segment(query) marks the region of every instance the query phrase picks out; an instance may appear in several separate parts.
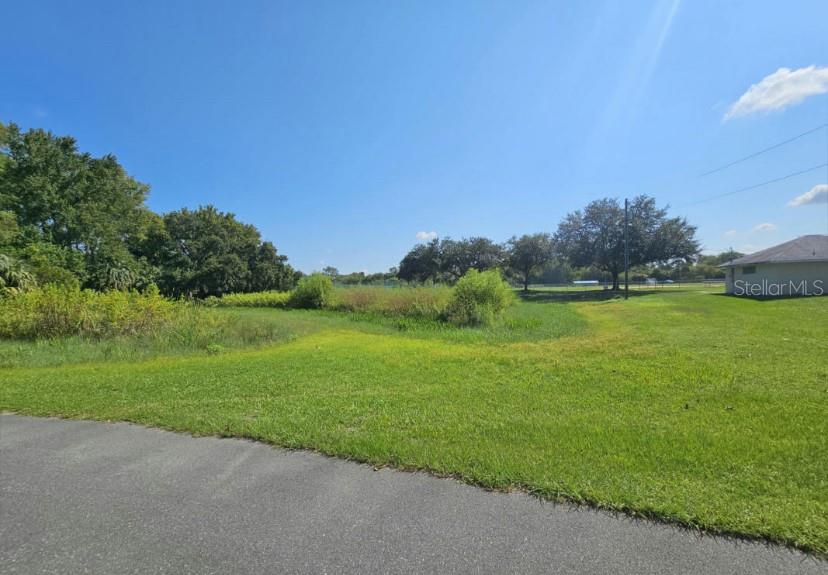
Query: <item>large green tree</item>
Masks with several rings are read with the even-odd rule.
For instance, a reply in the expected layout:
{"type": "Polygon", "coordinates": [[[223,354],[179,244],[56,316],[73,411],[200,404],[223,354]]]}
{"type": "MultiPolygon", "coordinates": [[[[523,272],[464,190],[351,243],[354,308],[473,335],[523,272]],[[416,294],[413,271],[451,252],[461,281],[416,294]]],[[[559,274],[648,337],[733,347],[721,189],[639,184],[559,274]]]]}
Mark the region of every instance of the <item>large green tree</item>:
{"type": "Polygon", "coordinates": [[[38,128],[23,133],[14,123],[3,127],[1,140],[3,161],[0,170],[0,209],[14,214],[17,233],[6,246],[6,251],[13,251],[25,261],[32,260],[32,269],[40,279],[53,279],[59,276],[75,276],[84,285],[95,288],[113,287],[109,282],[115,277],[130,284],[139,283],[149,270],[129,251],[127,243],[134,235],[140,234],[148,187],[129,176],[114,156],[109,155],[98,158],[78,151],[75,140],[70,137],[59,137],[38,128]]]}
{"type": "Polygon", "coordinates": [[[456,281],[472,268],[482,271],[503,266],[504,260],[504,248],[486,237],[473,237],[454,240],[450,238],[434,239],[424,244],[418,244],[408,252],[401,262],[398,271],[398,277],[405,281],[442,281],[452,283],[456,281]]]}
{"type": "Polygon", "coordinates": [[[258,245],[253,259],[250,263],[250,276],[245,291],[258,291],[275,290],[284,291],[292,288],[296,283],[295,272],[287,262],[287,256],[277,253],[276,247],[271,242],[265,241],[258,245]]]}
{"type": "Polygon", "coordinates": [[[149,188],[128,175],[113,155],[98,158],[79,152],[74,138],[55,136],[47,131],[35,129],[23,132],[14,124],[0,125],[0,251],[25,267],[42,283],[78,284],[97,289],[141,288],[156,280],[168,295],[218,295],[231,291],[252,291],[291,288],[298,276],[271,242],[263,242],[257,229],[209,206],[192,211],[186,209],[161,216],[150,211],[145,203],[149,188]]]}
{"type": "Polygon", "coordinates": [[[552,237],[546,233],[537,233],[518,237],[512,237],[507,243],[507,265],[510,272],[520,278],[526,292],[527,291],[532,275],[536,273],[546,264],[552,260],[554,254],[552,237]]]}
{"type": "MultiPolygon", "coordinates": [[[[606,198],[591,202],[586,208],[568,214],[559,225],[555,240],[561,252],[572,266],[593,266],[612,275],[614,289],[619,289],[619,277],[624,268],[624,233],[625,217],[623,204],[618,199],[606,198]]],[[[633,199],[629,206],[629,222],[628,239],[630,267],[651,264],[669,264],[681,261],[692,262],[699,252],[699,245],[695,237],[696,228],[688,223],[684,218],[668,217],[666,208],[657,208],[654,198],[642,195],[633,199]]]]}
{"type": "Polygon", "coordinates": [[[472,237],[455,241],[448,238],[442,241],[440,261],[442,275],[452,283],[458,280],[471,269],[482,271],[502,267],[504,260],[504,249],[490,239],[483,237],[472,237]]]}
{"type": "Polygon", "coordinates": [[[222,212],[210,205],[194,210],[184,209],[166,214],[163,218],[163,226],[154,226],[142,244],[141,250],[150,262],[160,270],[158,284],[162,291],[170,295],[201,297],[236,292],[289,289],[293,285],[294,272],[286,262],[287,257],[279,255],[271,242],[262,242],[258,230],[253,226],[238,221],[233,214],[222,212]]]}
{"type": "Polygon", "coordinates": [[[426,243],[418,244],[407,253],[403,258],[399,266],[397,274],[402,281],[414,282],[438,281],[441,270],[441,241],[436,238],[426,243]]]}

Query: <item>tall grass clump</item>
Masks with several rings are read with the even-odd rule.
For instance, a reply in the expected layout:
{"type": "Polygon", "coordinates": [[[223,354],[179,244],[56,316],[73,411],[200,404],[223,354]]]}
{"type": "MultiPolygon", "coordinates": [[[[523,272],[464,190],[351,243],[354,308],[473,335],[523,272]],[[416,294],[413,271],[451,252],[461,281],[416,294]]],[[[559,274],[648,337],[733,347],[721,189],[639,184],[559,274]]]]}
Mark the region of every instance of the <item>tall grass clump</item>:
{"type": "Polygon", "coordinates": [[[290,292],[264,291],[265,292],[243,293],[236,293],[226,294],[219,298],[209,298],[208,305],[215,305],[221,307],[261,307],[284,308],[287,306],[291,296],[290,292]]]}
{"type": "Polygon", "coordinates": [[[331,278],[322,274],[316,273],[311,275],[303,277],[299,282],[294,290],[290,294],[288,301],[288,306],[293,308],[306,309],[320,309],[328,306],[331,302],[334,289],[331,278]]]}
{"type": "Polygon", "coordinates": [[[334,297],[330,307],[335,310],[359,313],[371,313],[394,316],[431,319],[439,319],[444,312],[450,298],[451,288],[444,286],[433,287],[398,287],[394,288],[374,287],[363,287],[341,288],[335,290],[334,297]]]}
{"type": "Polygon", "coordinates": [[[131,335],[153,331],[173,320],[178,304],[162,297],[154,287],[142,293],[135,291],[115,291],[101,292],[50,285],[0,299],[0,338],[33,339],[77,335],[84,335],[100,337],[112,335],[131,335]]]}
{"type": "Polygon", "coordinates": [[[505,309],[514,303],[515,296],[510,287],[504,280],[499,270],[491,270],[480,272],[475,269],[470,269],[453,287],[451,298],[445,312],[446,319],[455,325],[464,326],[490,326],[505,309]]]}

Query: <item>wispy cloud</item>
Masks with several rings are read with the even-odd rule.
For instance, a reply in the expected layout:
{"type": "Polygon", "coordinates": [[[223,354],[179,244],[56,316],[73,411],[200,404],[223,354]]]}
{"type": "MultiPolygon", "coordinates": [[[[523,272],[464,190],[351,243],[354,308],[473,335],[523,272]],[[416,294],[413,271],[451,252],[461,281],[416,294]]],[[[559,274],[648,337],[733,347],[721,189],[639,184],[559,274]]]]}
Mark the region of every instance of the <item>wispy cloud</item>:
{"type": "Polygon", "coordinates": [[[808,67],[792,70],[788,68],[781,68],[754,84],[734,103],[730,107],[723,117],[723,121],[759,112],[782,109],[801,102],[808,97],[828,92],[828,67],[817,67],[813,65],[808,67]]]}
{"type": "Polygon", "coordinates": [[[753,228],[753,232],[769,232],[774,231],[778,229],[778,225],[771,223],[760,223],[753,228]]]}
{"type": "Polygon", "coordinates": [[[725,237],[733,237],[737,235],[737,230],[731,229],[732,230],[727,230],[724,234],[725,237]]]}
{"type": "Polygon", "coordinates": [[[812,204],[828,203],[828,184],[819,184],[814,186],[807,192],[792,199],[787,205],[793,207],[812,204]]]}
{"type": "Polygon", "coordinates": [[[416,234],[416,238],[419,240],[426,241],[436,238],[438,235],[436,231],[418,231],[416,234]]]}

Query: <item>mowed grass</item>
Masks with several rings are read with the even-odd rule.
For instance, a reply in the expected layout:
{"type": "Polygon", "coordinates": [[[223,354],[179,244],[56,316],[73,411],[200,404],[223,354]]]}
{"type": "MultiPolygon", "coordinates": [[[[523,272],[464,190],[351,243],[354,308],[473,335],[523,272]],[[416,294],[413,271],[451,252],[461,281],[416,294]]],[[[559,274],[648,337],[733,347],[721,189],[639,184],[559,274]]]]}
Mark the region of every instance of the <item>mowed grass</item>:
{"type": "Polygon", "coordinates": [[[332,312],[240,311],[280,325],[295,335],[283,343],[214,355],[159,356],[139,362],[96,362],[47,367],[14,367],[0,370],[0,408],[21,413],[136,422],[194,433],[249,437],[288,447],[309,448],[378,465],[427,470],[491,488],[524,488],[544,498],[574,500],[716,531],[763,537],[826,555],[828,545],[828,298],[752,301],[694,291],[674,290],[617,300],[558,300],[531,295],[492,330],[451,329],[422,324],[401,326],[373,316],[349,316],[332,312]]]}

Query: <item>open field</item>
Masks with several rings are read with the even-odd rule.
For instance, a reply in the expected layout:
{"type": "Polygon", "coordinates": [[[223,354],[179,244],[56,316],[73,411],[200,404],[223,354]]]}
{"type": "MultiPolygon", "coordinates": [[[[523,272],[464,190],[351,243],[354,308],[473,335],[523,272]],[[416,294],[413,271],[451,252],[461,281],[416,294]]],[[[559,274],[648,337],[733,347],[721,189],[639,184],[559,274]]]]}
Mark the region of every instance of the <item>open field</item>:
{"type": "Polygon", "coordinates": [[[752,301],[711,294],[702,289],[638,291],[626,302],[596,292],[534,291],[491,329],[461,329],[430,321],[405,321],[371,314],[231,308],[216,310],[268,325],[281,335],[272,343],[252,348],[166,355],[158,349],[129,364],[93,354],[75,356],[66,343],[4,342],[0,408],[21,413],[136,422],[199,434],[244,436],[290,447],[307,448],[382,465],[426,469],[490,487],[527,489],[542,497],[580,501],[719,531],[767,538],[826,554],[828,543],[828,298],[752,301]],[[49,352],[49,346],[68,346],[62,355],[49,352]]]}

